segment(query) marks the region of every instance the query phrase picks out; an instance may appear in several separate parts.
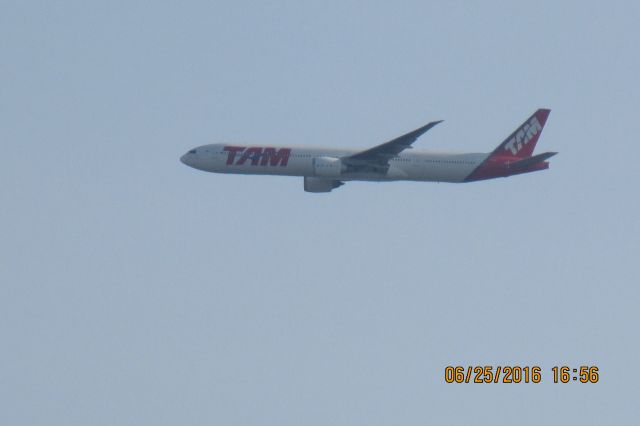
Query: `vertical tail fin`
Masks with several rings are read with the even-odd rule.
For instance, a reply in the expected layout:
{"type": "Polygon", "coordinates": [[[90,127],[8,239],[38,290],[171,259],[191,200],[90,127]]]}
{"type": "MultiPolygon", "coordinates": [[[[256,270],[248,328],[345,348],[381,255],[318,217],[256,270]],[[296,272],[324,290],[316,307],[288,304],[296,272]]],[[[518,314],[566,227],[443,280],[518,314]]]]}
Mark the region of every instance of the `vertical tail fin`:
{"type": "Polygon", "coordinates": [[[503,142],[493,151],[490,157],[495,157],[519,159],[525,158],[531,156],[544,126],[550,113],[550,109],[539,109],[530,117],[503,142]]]}

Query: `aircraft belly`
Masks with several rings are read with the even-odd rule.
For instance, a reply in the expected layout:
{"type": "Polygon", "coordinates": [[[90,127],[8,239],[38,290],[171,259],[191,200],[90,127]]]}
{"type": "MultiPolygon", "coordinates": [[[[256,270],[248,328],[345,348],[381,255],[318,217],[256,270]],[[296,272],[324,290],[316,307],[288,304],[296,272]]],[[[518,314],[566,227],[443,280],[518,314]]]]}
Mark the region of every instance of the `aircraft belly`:
{"type": "Polygon", "coordinates": [[[444,182],[462,182],[466,176],[472,172],[473,168],[464,166],[446,166],[436,165],[434,166],[425,166],[421,175],[421,180],[444,182]]]}
{"type": "Polygon", "coordinates": [[[454,183],[463,182],[478,166],[486,158],[486,154],[464,154],[460,155],[440,156],[433,156],[423,157],[421,164],[419,176],[417,180],[443,182],[450,182],[454,183]]]}

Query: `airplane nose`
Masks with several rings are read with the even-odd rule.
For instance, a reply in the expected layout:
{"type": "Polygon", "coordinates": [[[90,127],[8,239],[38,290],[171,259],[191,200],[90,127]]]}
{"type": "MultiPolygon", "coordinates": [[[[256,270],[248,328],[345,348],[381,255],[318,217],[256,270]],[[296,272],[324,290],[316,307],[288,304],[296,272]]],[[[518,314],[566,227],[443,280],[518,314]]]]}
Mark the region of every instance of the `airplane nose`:
{"type": "Polygon", "coordinates": [[[196,159],[196,152],[198,152],[194,149],[192,149],[180,157],[180,161],[184,164],[192,167],[196,159]]]}

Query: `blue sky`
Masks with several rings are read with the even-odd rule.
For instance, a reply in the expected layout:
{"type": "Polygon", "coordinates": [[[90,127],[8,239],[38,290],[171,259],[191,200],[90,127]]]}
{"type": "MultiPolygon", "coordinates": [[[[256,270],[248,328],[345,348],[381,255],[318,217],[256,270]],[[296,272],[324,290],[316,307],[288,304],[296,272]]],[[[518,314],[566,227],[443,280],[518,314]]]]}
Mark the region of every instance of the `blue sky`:
{"type": "Polygon", "coordinates": [[[638,315],[637,255],[640,241],[636,123],[639,105],[638,5],[634,2],[398,2],[55,2],[4,2],[0,6],[0,134],[3,149],[0,258],[0,422],[4,424],[323,424],[633,424],[638,417],[638,315]],[[538,145],[538,151],[559,151],[547,172],[465,185],[417,183],[350,183],[327,195],[304,194],[300,178],[213,175],[185,167],[177,159],[191,147],[222,141],[360,147],[373,146],[435,119],[446,120],[416,143],[416,148],[489,152],[539,106],[553,109],[538,145]],[[444,367],[456,365],[541,365],[544,375],[541,384],[457,385],[444,383],[444,367]],[[552,383],[552,366],[598,365],[602,380],[596,385],[552,383]]]}

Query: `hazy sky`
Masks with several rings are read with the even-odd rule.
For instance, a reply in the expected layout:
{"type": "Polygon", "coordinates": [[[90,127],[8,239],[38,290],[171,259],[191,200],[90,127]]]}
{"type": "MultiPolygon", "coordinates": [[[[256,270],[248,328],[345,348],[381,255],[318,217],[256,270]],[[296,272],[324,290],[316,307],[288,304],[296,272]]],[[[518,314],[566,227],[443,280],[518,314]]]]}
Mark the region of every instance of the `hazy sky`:
{"type": "Polygon", "coordinates": [[[640,221],[638,147],[640,5],[636,2],[299,2],[0,1],[0,139],[4,153],[0,173],[0,425],[213,425],[638,424],[640,391],[639,286],[640,221]],[[185,167],[178,158],[193,146],[223,141],[369,148],[438,118],[446,121],[417,141],[416,148],[489,152],[539,106],[553,109],[538,145],[538,151],[560,151],[546,172],[462,185],[425,183],[350,183],[329,194],[305,194],[301,178],[215,175],[185,167]],[[445,384],[446,365],[541,365],[541,384],[445,384]],[[552,384],[552,366],[598,365],[602,376],[599,384],[552,384]]]}

